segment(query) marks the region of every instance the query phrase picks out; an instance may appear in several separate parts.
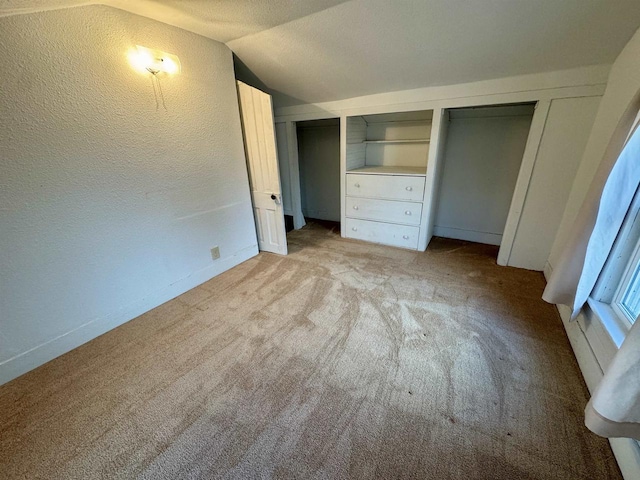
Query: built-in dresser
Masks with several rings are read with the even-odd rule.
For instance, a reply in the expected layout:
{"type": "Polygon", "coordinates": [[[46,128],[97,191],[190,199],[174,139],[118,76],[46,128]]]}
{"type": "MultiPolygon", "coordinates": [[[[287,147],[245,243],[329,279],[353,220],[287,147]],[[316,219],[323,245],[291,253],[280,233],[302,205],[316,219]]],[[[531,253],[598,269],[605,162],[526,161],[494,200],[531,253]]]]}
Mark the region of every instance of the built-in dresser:
{"type": "Polygon", "coordinates": [[[345,237],[411,249],[419,249],[420,230],[425,228],[423,211],[425,196],[425,180],[427,169],[431,131],[432,111],[420,111],[347,117],[346,134],[346,159],[344,211],[345,237]]]}

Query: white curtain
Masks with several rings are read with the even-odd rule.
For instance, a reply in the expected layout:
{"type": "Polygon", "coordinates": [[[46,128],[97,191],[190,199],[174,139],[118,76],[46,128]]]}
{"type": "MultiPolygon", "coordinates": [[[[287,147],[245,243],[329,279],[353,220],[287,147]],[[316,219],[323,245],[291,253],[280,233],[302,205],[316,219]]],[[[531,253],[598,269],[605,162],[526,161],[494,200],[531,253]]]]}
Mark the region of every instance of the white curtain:
{"type": "Polygon", "coordinates": [[[551,303],[569,305],[575,318],[591,293],[608,257],[640,181],[640,135],[631,135],[637,127],[638,114],[640,110],[640,93],[639,91],[622,117],[610,141],[604,156],[577,217],[561,255],[543,294],[543,299],[551,303]]]}
{"type": "Polygon", "coordinates": [[[603,378],[594,393],[585,410],[585,424],[592,432],[605,437],[626,437],[640,440],[640,318],[627,335],[620,349],[613,359],[603,378]]]}
{"type": "Polygon", "coordinates": [[[637,124],[637,116],[636,123],[631,131],[624,147],[612,169],[603,190],[595,225],[587,246],[582,274],[577,285],[573,309],[573,318],[577,315],[591,293],[606,262],[640,183],[640,132],[634,135],[637,124]]]}
{"type": "MultiPolygon", "coordinates": [[[[640,183],[640,131],[637,132],[640,108],[640,92],[638,92],[618,124],[588,192],[558,263],[543,294],[543,298],[550,303],[569,305],[572,309],[572,317],[576,318],[591,293],[610,253],[640,183]]],[[[585,410],[585,424],[596,434],[607,437],[621,437],[640,438],[640,318],[634,325],[604,375],[585,410]]]]}

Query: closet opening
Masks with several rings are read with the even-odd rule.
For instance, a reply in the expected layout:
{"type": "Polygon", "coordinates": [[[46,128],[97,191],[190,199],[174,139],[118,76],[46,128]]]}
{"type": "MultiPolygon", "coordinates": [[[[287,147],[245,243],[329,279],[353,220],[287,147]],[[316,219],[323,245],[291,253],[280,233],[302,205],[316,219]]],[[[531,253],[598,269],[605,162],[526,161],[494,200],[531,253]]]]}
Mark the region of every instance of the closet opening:
{"type": "Polygon", "coordinates": [[[338,229],[341,215],[340,186],[340,118],[296,122],[296,129],[300,186],[300,197],[303,215],[307,221],[315,221],[332,222],[338,229]]]}
{"type": "Polygon", "coordinates": [[[440,184],[433,233],[437,236],[493,245],[501,245],[506,222],[524,154],[535,108],[535,103],[516,104],[448,109],[444,121],[448,120],[444,154],[442,158],[440,184]]]}

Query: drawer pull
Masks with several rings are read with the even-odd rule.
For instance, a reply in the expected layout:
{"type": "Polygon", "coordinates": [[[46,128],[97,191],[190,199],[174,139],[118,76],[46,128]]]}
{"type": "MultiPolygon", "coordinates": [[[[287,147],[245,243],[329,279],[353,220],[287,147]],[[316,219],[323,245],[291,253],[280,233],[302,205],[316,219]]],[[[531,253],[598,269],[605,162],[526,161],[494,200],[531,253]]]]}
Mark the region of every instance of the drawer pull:
{"type": "Polygon", "coordinates": [[[411,215],[411,211],[408,210],[404,212],[406,216],[407,215],[411,215]]]}
{"type": "Polygon", "coordinates": [[[360,208],[356,205],[354,205],[353,208],[354,210],[358,210],[360,208]]]}
{"type": "Polygon", "coordinates": [[[403,235],[403,239],[408,240],[409,238],[409,236],[407,235],[403,235]]]}
{"type": "Polygon", "coordinates": [[[359,183],[355,183],[354,185],[357,189],[358,187],[359,189],[360,185],[359,183]]]}
{"type": "Polygon", "coordinates": [[[352,227],[352,229],[353,231],[357,231],[357,227],[352,227]]]}
{"type": "Polygon", "coordinates": [[[407,191],[411,191],[414,189],[410,186],[407,186],[406,189],[407,191]]]}

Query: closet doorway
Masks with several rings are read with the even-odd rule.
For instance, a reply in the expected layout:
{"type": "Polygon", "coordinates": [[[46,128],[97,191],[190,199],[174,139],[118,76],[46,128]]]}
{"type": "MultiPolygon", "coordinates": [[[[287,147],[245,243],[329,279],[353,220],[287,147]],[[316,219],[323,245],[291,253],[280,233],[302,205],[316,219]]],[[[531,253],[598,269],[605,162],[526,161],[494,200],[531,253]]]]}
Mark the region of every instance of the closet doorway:
{"type": "Polygon", "coordinates": [[[300,197],[303,215],[307,219],[334,222],[340,222],[341,212],[340,189],[340,122],[338,118],[296,122],[300,187],[300,197]]]}
{"type": "Polygon", "coordinates": [[[500,246],[525,150],[535,108],[534,102],[526,104],[488,106],[451,109],[447,110],[448,121],[444,155],[442,159],[440,187],[433,235],[500,246]]]}

